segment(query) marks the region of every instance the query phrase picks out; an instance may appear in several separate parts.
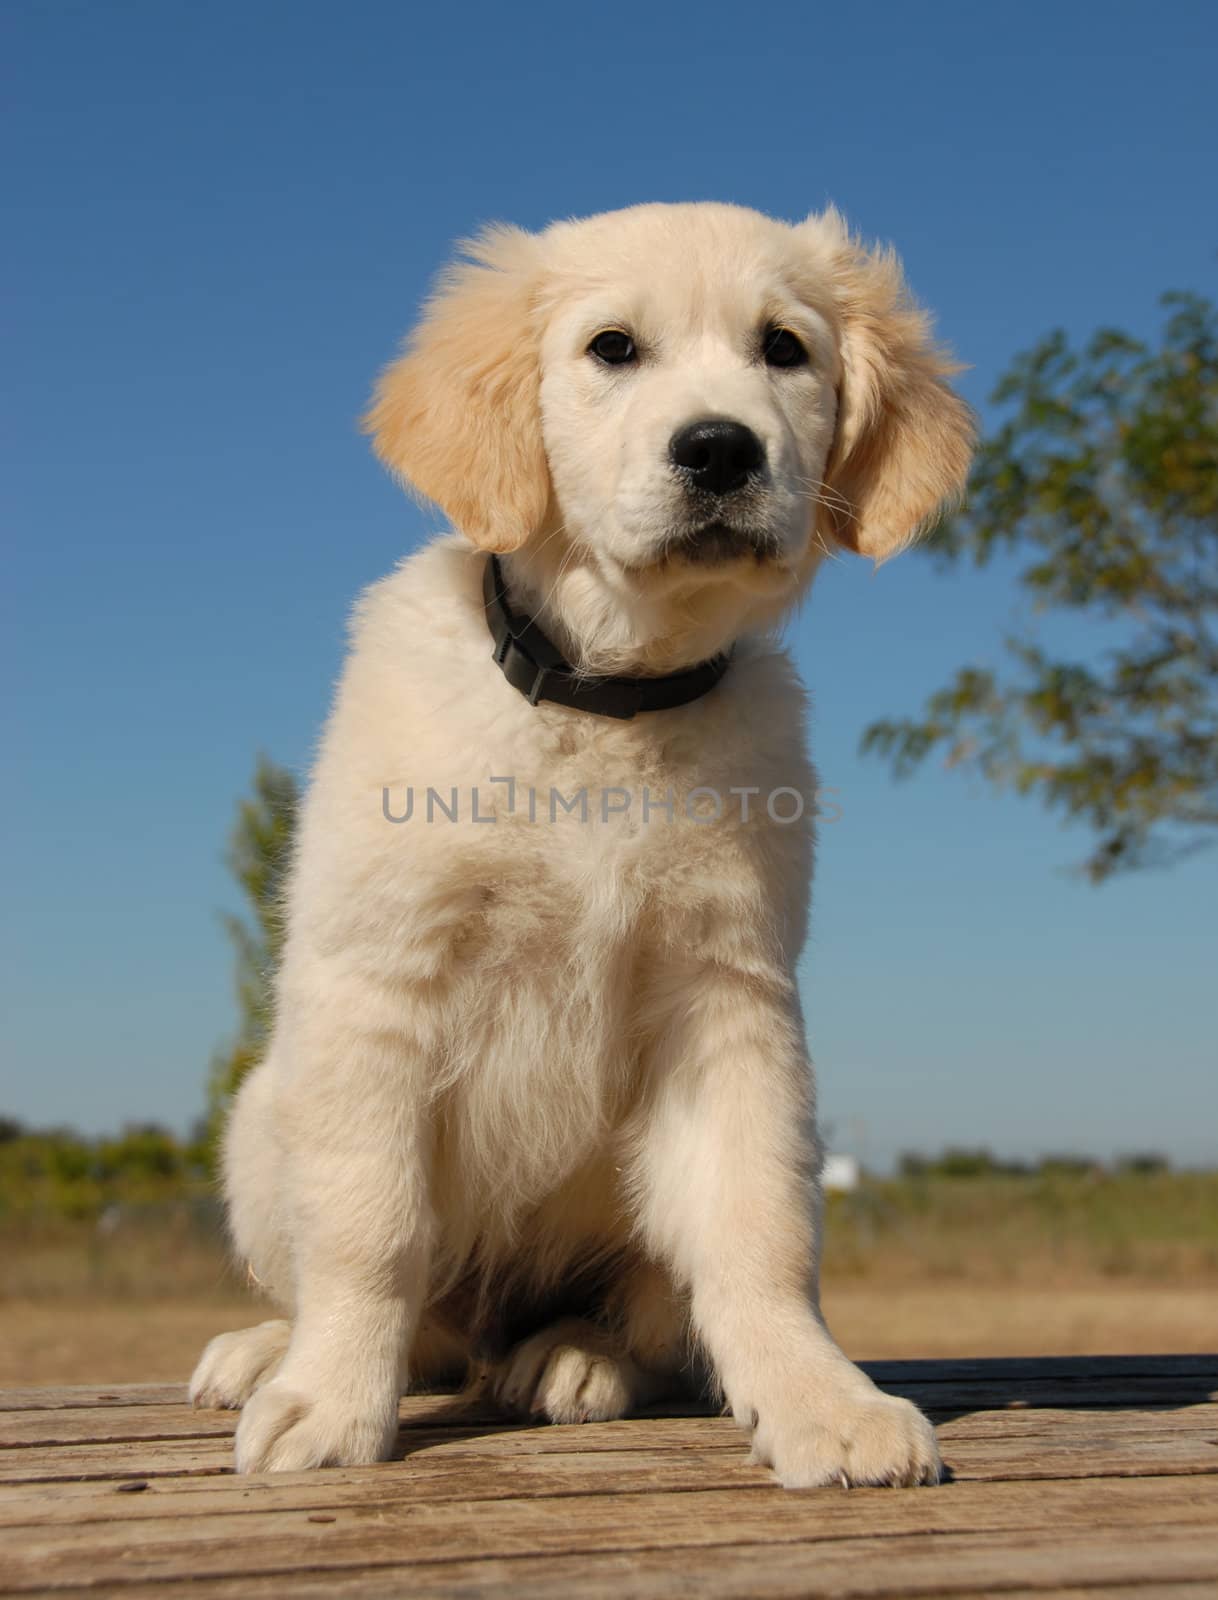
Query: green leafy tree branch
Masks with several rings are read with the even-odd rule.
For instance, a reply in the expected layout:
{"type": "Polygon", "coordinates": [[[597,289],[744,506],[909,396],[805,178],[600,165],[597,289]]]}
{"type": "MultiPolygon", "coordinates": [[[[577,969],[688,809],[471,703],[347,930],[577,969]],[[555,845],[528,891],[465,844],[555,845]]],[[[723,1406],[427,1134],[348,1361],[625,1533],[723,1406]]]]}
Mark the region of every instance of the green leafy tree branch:
{"type": "Polygon", "coordinates": [[[248,904],[247,916],[228,915],[223,921],[234,946],[238,1028],[234,1039],[214,1056],[209,1076],[205,1140],[213,1164],[227,1109],[243,1078],[264,1055],[273,1019],[273,982],[281,954],[284,936],[283,895],[291,861],[300,794],[295,775],[261,755],[257,759],[250,795],[240,801],[225,859],[248,904]]]}
{"type": "Polygon", "coordinates": [[[1175,860],[1213,840],[1218,811],[1218,321],[1214,304],[1198,295],[1165,294],[1163,335],[1155,347],[1115,330],[1100,331],[1079,351],[1058,331],[1016,360],[991,397],[1007,418],[978,451],[966,508],[940,525],[927,547],[939,564],[984,566],[1002,551],[1023,560],[1017,581],[1036,611],[1084,614],[1109,642],[1085,660],[1063,659],[1043,647],[1032,627],[1006,638],[1006,671],[966,665],[912,718],[876,721],[864,733],[863,749],[887,757],[896,776],[905,778],[937,750],[949,766],[974,770],[1091,827],[1095,841],[1081,868],[1094,883],[1123,871],[1175,860]]]}

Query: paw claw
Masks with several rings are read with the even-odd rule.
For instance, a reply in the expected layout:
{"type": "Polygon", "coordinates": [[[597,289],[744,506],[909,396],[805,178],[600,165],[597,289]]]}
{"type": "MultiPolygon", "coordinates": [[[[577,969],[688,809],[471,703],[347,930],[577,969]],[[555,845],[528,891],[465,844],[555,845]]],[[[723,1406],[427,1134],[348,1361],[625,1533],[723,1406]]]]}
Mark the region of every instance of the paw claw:
{"type": "Polygon", "coordinates": [[[910,1402],[883,1394],[868,1384],[868,1388],[813,1410],[805,1404],[773,1408],[773,1421],[762,1411],[752,1458],[768,1461],[785,1487],[804,1488],[836,1484],[846,1489],[857,1486],[890,1487],[939,1483],[943,1469],[931,1424],[910,1402]]]}
{"type": "Polygon", "coordinates": [[[240,1473],[298,1471],[325,1466],[350,1466],[370,1464],[389,1456],[397,1431],[396,1393],[379,1403],[359,1403],[338,1394],[338,1385],[320,1385],[312,1392],[292,1386],[282,1375],[259,1389],[245,1408],[236,1436],[237,1469],[240,1473]]]}

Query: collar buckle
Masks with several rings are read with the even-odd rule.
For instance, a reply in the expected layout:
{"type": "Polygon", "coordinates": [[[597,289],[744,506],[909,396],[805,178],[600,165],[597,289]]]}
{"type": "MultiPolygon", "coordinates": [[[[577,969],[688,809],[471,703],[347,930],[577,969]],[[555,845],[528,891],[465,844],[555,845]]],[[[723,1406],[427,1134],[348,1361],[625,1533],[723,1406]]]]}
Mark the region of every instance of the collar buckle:
{"type": "Polygon", "coordinates": [[[511,632],[506,631],[501,641],[497,643],[494,656],[508,682],[535,706],[543,696],[548,668],[538,665],[511,632]]]}

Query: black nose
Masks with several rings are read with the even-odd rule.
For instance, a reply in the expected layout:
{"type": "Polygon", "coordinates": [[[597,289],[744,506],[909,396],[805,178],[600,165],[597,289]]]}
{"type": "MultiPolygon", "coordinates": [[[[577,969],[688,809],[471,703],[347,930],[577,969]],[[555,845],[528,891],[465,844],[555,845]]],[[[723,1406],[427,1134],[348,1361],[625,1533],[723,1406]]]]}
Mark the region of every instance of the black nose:
{"type": "Polygon", "coordinates": [[[738,489],[765,463],[764,447],[752,430],[739,422],[721,419],[703,419],[687,426],[675,434],[670,443],[670,460],[694,487],[722,496],[738,489]]]}

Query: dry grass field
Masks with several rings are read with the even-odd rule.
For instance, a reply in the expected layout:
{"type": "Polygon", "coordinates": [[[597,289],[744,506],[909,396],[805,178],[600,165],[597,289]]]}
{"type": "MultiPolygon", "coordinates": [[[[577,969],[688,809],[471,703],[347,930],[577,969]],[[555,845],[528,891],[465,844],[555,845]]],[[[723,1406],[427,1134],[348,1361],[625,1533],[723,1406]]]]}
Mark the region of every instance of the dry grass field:
{"type": "MultiPolygon", "coordinates": [[[[834,1197],[828,1208],[823,1297],[827,1318],[844,1347],[858,1359],[1204,1352],[1218,1343],[1218,1174],[1106,1173],[1097,1171],[961,1178],[932,1177],[868,1181],[853,1195],[834,1197]]],[[[0,1214],[0,1385],[184,1380],[207,1337],[270,1315],[226,1263],[212,1206],[196,1197],[190,1202],[109,1212],[100,1221],[0,1214]]]]}
{"type": "MultiPolygon", "coordinates": [[[[1051,1289],[1019,1285],[973,1287],[958,1283],[925,1288],[844,1282],[825,1288],[824,1308],[837,1338],[855,1359],[1168,1353],[1205,1353],[1218,1343],[1218,1289],[1102,1282],[1051,1289]]],[[[186,1381],[206,1340],[216,1333],[245,1326],[273,1313],[230,1291],[207,1298],[113,1299],[93,1297],[50,1300],[10,1299],[0,1304],[0,1387],[55,1384],[186,1381]]]]}

